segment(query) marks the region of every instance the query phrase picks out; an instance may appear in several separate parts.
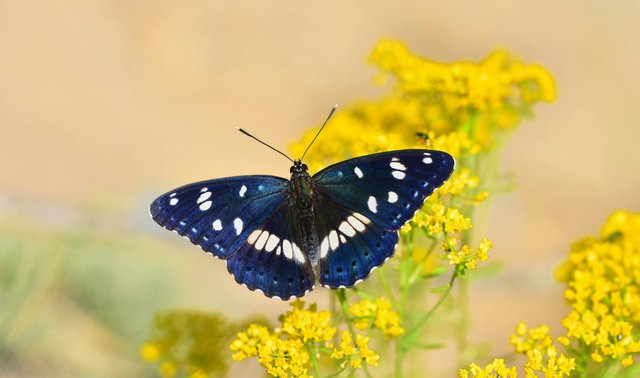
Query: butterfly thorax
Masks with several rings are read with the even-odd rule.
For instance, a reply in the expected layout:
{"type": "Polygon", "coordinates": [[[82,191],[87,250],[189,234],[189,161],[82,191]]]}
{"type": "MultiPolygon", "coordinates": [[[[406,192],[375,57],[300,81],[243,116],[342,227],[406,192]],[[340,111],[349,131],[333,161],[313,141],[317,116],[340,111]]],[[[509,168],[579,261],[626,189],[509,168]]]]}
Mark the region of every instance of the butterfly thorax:
{"type": "Polygon", "coordinates": [[[316,228],[313,201],[315,189],[313,178],[309,175],[307,166],[297,159],[291,168],[290,191],[293,206],[299,220],[299,224],[295,226],[299,237],[302,242],[303,250],[314,266],[318,257],[319,243],[316,228]]]}

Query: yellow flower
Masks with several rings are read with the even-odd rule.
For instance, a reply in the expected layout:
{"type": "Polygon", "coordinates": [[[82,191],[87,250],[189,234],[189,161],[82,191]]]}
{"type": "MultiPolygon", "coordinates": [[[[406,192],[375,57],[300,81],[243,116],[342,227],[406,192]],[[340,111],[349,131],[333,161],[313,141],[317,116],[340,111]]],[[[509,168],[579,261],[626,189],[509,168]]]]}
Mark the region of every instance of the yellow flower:
{"type": "Polygon", "coordinates": [[[354,324],[357,329],[364,331],[368,330],[370,326],[381,330],[386,337],[393,338],[403,334],[404,330],[400,324],[401,320],[399,315],[393,308],[390,302],[385,297],[379,297],[375,301],[367,300],[362,300],[349,307],[349,312],[354,318],[354,324]]]}
{"type": "Polygon", "coordinates": [[[258,355],[258,350],[259,346],[266,342],[271,336],[267,328],[263,326],[255,324],[250,324],[246,332],[239,332],[236,339],[230,344],[230,349],[235,352],[232,356],[232,359],[239,361],[258,355]]]}
{"type": "Polygon", "coordinates": [[[473,362],[467,369],[460,369],[458,372],[458,378],[518,378],[518,373],[516,367],[507,367],[503,359],[496,358],[489,364],[483,368],[473,362]]]}
{"type": "Polygon", "coordinates": [[[591,359],[598,364],[608,359],[619,360],[625,367],[633,363],[632,354],[640,352],[640,338],[636,335],[640,322],[640,214],[623,211],[617,211],[611,215],[602,228],[599,237],[587,237],[580,240],[572,246],[567,260],[561,264],[556,273],[556,277],[562,282],[566,282],[565,298],[570,304],[572,309],[562,322],[567,331],[564,342],[568,345],[574,342],[583,343],[591,348],[591,359]]]}
{"type": "Polygon", "coordinates": [[[154,343],[146,342],[140,349],[140,354],[142,358],[146,361],[150,362],[154,362],[158,360],[160,356],[160,351],[158,346],[154,343]]]}
{"type": "Polygon", "coordinates": [[[539,326],[533,329],[529,330],[525,323],[521,322],[516,326],[516,333],[510,337],[510,342],[515,348],[516,352],[527,355],[530,359],[538,355],[542,351],[553,346],[553,341],[549,334],[550,328],[546,325],[539,326]]]}
{"type": "Polygon", "coordinates": [[[341,341],[338,348],[334,348],[331,354],[331,358],[339,360],[344,359],[342,364],[343,368],[347,364],[354,368],[361,368],[363,361],[372,366],[377,366],[379,357],[376,353],[369,349],[368,343],[370,338],[359,334],[356,334],[355,347],[353,343],[353,336],[350,331],[343,331],[341,335],[341,341]]]}
{"type": "Polygon", "coordinates": [[[315,342],[332,340],[337,328],[331,327],[331,313],[327,311],[321,311],[317,312],[312,310],[304,310],[302,307],[303,302],[297,301],[292,304],[293,310],[285,314],[282,326],[282,332],[287,334],[292,337],[299,339],[304,343],[310,341],[315,342]]]}
{"type": "Polygon", "coordinates": [[[307,372],[307,365],[309,361],[309,355],[302,341],[298,339],[283,339],[273,334],[269,339],[265,340],[264,343],[260,345],[258,353],[258,361],[267,371],[270,375],[281,378],[288,378],[292,376],[304,378],[308,377],[307,372]]]}
{"type": "Polygon", "coordinates": [[[532,378],[538,377],[537,372],[543,373],[545,377],[556,378],[554,377],[560,378],[564,376],[569,376],[576,366],[574,358],[571,358],[561,353],[553,346],[541,349],[537,349],[528,355],[529,359],[525,364],[525,373],[527,378],[531,377],[532,378]]]}
{"type": "Polygon", "coordinates": [[[160,375],[164,378],[170,378],[176,376],[177,372],[177,368],[175,364],[173,362],[169,361],[164,361],[160,366],[159,371],[160,375]]]}

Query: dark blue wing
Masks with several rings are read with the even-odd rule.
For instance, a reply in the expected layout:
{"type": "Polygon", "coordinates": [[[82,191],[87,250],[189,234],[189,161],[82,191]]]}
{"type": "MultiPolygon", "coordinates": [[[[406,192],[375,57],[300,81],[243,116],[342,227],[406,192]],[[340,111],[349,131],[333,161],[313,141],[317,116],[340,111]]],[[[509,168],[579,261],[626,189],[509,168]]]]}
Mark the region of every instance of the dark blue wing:
{"type": "Polygon", "coordinates": [[[227,259],[241,246],[254,229],[264,223],[285,203],[287,180],[272,176],[239,176],[199,182],[180,187],[157,198],[150,206],[150,212],[153,219],[162,226],[188,238],[192,243],[200,246],[203,250],[211,253],[218,258],[227,259]]]}
{"type": "Polygon", "coordinates": [[[398,150],[351,159],[331,166],[313,176],[316,183],[316,201],[318,232],[320,243],[319,277],[321,284],[333,288],[350,286],[367,277],[371,270],[380,265],[393,254],[398,240],[398,231],[421,207],[428,196],[448,179],[453,170],[455,162],[452,156],[442,151],[424,150],[398,150]]]}
{"type": "Polygon", "coordinates": [[[292,206],[282,206],[263,224],[252,232],[246,241],[227,261],[227,269],[233,275],[237,282],[245,285],[252,290],[259,290],[269,297],[277,297],[284,300],[302,296],[312,289],[315,283],[315,275],[311,263],[301,248],[302,244],[299,229],[292,206]]]}
{"type": "Polygon", "coordinates": [[[315,277],[311,264],[299,247],[301,245],[287,200],[287,180],[272,176],[239,176],[200,182],[187,185],[162,195],[151,204],[150,210],[152,217],[157,223],[186,237],[192,242],[218,258],[227,259],[227,268],[238,283],[243,284],[252,290],[261,290],[266,296],[284,299],[301,296],[313,288],[315,277]]]}

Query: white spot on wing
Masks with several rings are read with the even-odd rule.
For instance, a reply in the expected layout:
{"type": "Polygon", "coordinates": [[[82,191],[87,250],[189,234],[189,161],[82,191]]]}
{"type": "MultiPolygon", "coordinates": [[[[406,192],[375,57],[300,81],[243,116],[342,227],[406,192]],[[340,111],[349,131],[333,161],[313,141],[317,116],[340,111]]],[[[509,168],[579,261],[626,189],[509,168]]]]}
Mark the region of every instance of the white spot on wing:
{"type": "Polygon", "coordinates": [[[354,216],[359,219],[359,220],[365,224],[367,224],[371,223],[370,219],[369,219],[363,215],[357,212],[354,212],[353,215],[354,216]]]}
{"type": "Polygon", "coordinates": [[[400,171],[393,171],[392,174],[394,178],[401,180],[405,178],[406,174],[404,172],[400,171]]]}
{"type": "Polygon", "coordinates": [[[347,241],[345,237],[343,236],[345,235],[340,234],[339,237],[341,243],[346,244],[347,241]]]}
{"type": "Polygon", "coordinates": [[[236,235],[238,235],[238,236],[242,233],[243,227],[243,222],[240,218],[236,218],[233,223],[236,231],[236,235]]]}
{"type": "Polygon", "coordinates": [[[403,171],[406,170],[406,166],[399,162],[393,161],[390,163],[390,167],[394,169],[403,171]]]}
{"type": "Polygon", "coordinates": [[[431,164],[433,161],[431,157],[426,157],[422,159],[423,163],[427,164],[431,164]]]}
{"type": "Polygon", "coordinates": [[[174,206],[180,201],[176,198],[171,198],[169,202],[169,204],[172,206],[174,206]]]}
{"type": "Polygon", "coordinates": [[[373,213],[377,213],[377,202],[375,197],[371,196],[368,199],[367,203],[368,207],[373,213]]]}
{"type": "Polygon", "coordinates": [[[289,259],[293,252],[291,243],[286,239],[284,239],[282,243],[282,249],[284,253],[289,259]]]}
{"type": "Polygon", "coordinates": [[[209,188],[205,187],[203,188],[202,188],[200,192],[203,193],[208,191],[208,189],[209,188]]]}
{"type": "Polygon", "coordinates": [[[287,240],[285,240],[286,244],[283,241],[283,252],[285,257],[289,259],[291,259],[293,256],[293,250],[295,246],[296,245],[291,243],[287,240]]]}
{"type": "Polygon", "coordinates": [[[265,231],[263,231],[260,235],[254,246],[259,252],[263,248],[269,236],[269,232],[265,231]]]}
{"type": "Polygon", "coordinates": [[[397,202],[398,198],[398,197],[397,193],[393,192],[394,191],[389,191],[388,194],[388,201],[389,203],[393,203],[397,202]]]}
{"type": "MultiPolygon", "coordinates": [[[[213,201],[209,200],[202,203],[201,203],[199,207],[201,211],[205,211],[209,209],[212,206],[212,202],[213,201]]],[[[208,193],[210,193],[209,191],[208,193]]]]}
{"type": "Polygon", "coordinates": [[[266,251],[269,252],[273,251],[280,241],[280,238],[273,234],[272,233],[269,237],[269,238],[266,243],[265,248],[266,251]]]}
{"type": "Polygon", "coordinates": [[[360,168],[356,166],[354,169],[354,173],[356,174],[358,178],[362,178],[364,176],[363,173],[360,168]]]}
{"type": "Polygon", "coordinates": [[[400,158],[394,157],[391,159],[392,162],[396,162],[400,160],[398,159],[400,158]]]}
{"type": "Polygon", "coordinates": [[[244,185],[242,185],[241,190],[240,188],[239,195],[240,197],[244,197],[245,194],[247,190],[247,187],[244,185]]]}
{"type": "Polygon", "coordinates": [[[212,226],[215,231],[219,231],[223,229],[222,224],[220,219],[216,219],[212,224],[212,226]]]}
{"type": "Polygon", "coordinates": [[[276,255],[278,255],[279,256],[282,252],[282,247],[280,246],[278,246],[276,250],[276,255]]]}
{"type": "Polygon", "coordinates": [[[340,224],[339,229],[343,234],[344,234],[350,237],[352,237],[356,235],[356,231],[355,230],[347,221],[344,221],[340,224]]]}
{"type": "Polygon", "coordinates": [[[321,258],[325,258],[328,253],[329,249],[329,241],[328,237],[325,237],[321,243],[320,247],[321,257],[321,258]]]}
{"type": "Polygon", "coordinates": [[[175,192],[173,194],[172,192],[169,196],[170,198],[174,198],[172,197],[176,196],[177,193],[175,192]]]}
{"type": "Polygon", "coordinates": [[[356,229],[357,231],[362,232],[366,230],[366,226],[359,220],[353,216],[349,216],[347,219],[348,223],[356,229]]]}
{"type": "Polygon", "coordinates": [[[297,246],[294,242],[293,247],[294,256],[297,262],[302,264],[306,262],[304,255],[298,246],[297,246]]]}
{"type": "Polygon", "coordinates": [[[211,197],[212,193],[210,192],[205,192],[201,194],[197,200],[197,202],[198,204],[203,202],[204,201],[208,200],[211,197]]]}
{"type": "Polygon", "coordinates": [[[339,245],[339,241],[337,232],[334,230],[332,230],[329,235],[329,241],[331,249],[331,250],[335,251],[338,247],[339,245]]]}
{"type": "Polygon", "coordinates": [[[247,242],[252,245],[254,244],[260,234],[261,234],[262,230],[256,230],[252,232],[247,239],[247,242]]]}

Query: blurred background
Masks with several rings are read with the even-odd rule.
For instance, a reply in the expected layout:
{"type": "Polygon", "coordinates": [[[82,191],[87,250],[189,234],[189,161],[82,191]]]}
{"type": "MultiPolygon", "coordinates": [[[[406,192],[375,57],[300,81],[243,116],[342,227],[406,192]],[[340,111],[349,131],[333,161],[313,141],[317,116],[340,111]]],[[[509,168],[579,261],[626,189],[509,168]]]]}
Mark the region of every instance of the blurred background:
{"type": "MultiPolygon", "coordinates": [[[[446,62],[483,59],[493,47],[504,46],[526,61],[542,63],[556,78],[559,96],[554,104],[536,106],[536,119],[525,121],[507,147],[502,162],[503,170],[515,173],[518,189],[495,199],[487,234],[495,243],[491,258],[505,264],[498,276],[473,284],[471,299],[471,341],[489,345],[496,356],[511,349],[507,340],[518,321],[551,324],[555,334],[567,309],[562,302],[562,287],[553,280],[553,270],[576,238],[596,232],[611,210],[640,208],[640,123],[638,109],[640,94],[640,4],[636,2],[564,1],[512,2],[411,1],[400,4],[383,1],[332,2],[166,1],[28,1],[0,1],[0,376],[154,376],[155,369],[139,360],[138,350],[157,311],[180,307],[222,312],[231,320],[260,312],[272,320],[289,306],[236,285],[222,264],[183,239],[158,227],[148,216],[147,206],[157,195],[185,183],[222,176],[259,173],[288,176],[289,162],[233,130],[239,125],[282,149],[324,118],[332,105],[375,97],[383,91],[372,84],[373,69],[364,60],[380,37],[400,38],[418,55],[446,62]]],[[[327,294],[321,288],[308,296],[324,304],[327,294]]],[[[231,375],[240,377],[244,368],[233,368],[231,375]]],[[[439,370],[440,361],[424,361],[439,370]]]]}

